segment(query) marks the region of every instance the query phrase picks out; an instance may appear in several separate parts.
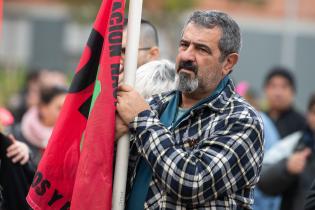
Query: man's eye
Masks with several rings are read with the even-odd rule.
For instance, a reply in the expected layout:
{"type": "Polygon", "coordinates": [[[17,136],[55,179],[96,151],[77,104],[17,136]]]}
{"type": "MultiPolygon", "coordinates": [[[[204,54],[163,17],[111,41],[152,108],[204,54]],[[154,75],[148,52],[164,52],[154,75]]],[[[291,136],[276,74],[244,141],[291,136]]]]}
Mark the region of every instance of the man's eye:
{"type": "Polygon", "coordinates": [[[209,50],[205,48],[199,48],[198,50],[203,53],[205,53],[209,54],[209,50]]]}

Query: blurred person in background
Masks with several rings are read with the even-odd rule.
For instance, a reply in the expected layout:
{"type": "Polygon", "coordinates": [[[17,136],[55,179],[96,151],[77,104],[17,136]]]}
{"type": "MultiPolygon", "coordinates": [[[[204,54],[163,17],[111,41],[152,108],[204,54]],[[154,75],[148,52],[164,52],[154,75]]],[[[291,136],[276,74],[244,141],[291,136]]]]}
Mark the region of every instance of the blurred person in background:
{"type": "Polygon", "coordinates": [[[291,72],[287,69],[283,67],[275,67],[270,70],[265,79],[264,85],[264,89],[267,101],[268,108],[266,111],[267,115],[272,119],[275,124],[277,128],[281,138],[300,130],[305,128],[306,124],[305,119],[302,114],[295,110],[294,105],[294,99],[296,91],[295,79],[291,72]]]}
{"type": "Polygon", "coordinates": [[[16,95],[12,96],[9,100],[9,107],[13,114],[15,119],[16,123],[19,123],[21,120],[23,115],[32,104],[36,104],[38,102],[39,98],[39,79],[40,71],[36,69],[32,69],[27,72],[22,90],[16,95]]]}
{"type": "Polygon", "coordinates": [[[40,89],[53,86],[60,86],[67,87],[67,83],[65,74],[61,72],[56,70],[40,69],[33,69],[29,70],[26,76],[25,84],[20,93],[9,100],[9,106],[14,116],[17,124],[21,121],[22,117],[28,109],[34,106],[38,105],[40,98],[40,89]]]}
{"type": "MultiPolygon", "coordinates": [[[[141,21],[140,32],[140,36],[138,52],[137,63],[137,67],[139,67],[144,64],[150,61],[153,61],[159,59],[160,55],[159,42],[158,33],[156,28],[151,22],[142,19],[141,21]]],[[[120,70],[119,83],[121,82],[123,78],[124,69],[125,51],[126,53],[127,37],[128,36],[127,29],[128,19],[125,19],[124,26],[122,44],[121,56],[120,65],[120,70]]]]}
{"type": "Polygon", "coordinates": [[[11,159],[12,162],[14,163],[18,163],[22,165],[26,164],[29,161],[30,157],[30,150],[26,143],[24,143],[16,139],[15,138],[12,134],[10,134],[6,137],[13,143],[7,148],[7,152],[6,156],[11,159]]]}
{"type": "Polygon", "coordinates": [[[9,110],[4,107],[0,107],[0,131],[5,131],[7,127],[13,124],[15,120],[13,115],[9,110]]]}
{"type": "Polygon", "coordinates": [[[307,127],[286,137],[275,145],[265,154],[264,163],[262,169],[261,178],[258,184],[259,188],[264,192],[271,195],[282,195],[281,210],[299,210],[303,209],[306,195],[315,176],[315,99],[315,94],[310,97],[307,114],[307,127]]]}
{"type": "Polygon", "coordinates": [[[3,209],[10,210],[30,210],[30,209],[25,199],[33,178],[35,170],[33,166],[29,161],[30,155],[30,151],[28,146],[24,143],[17,140],[11,135],[6,136],[0,132],[0,179],[1,193],[3,197],[3,209]]]}
{"type": "MultiPolygon", "coordinates": [[[[30,153],[28,146],[24,143],[17,140],[16,141],[15,137],[11,134],[7,136],[9,140],[13,143],[7,149],[7,151],[6,156],[11,159],[13,163],[19,163],[23,166],[29,159],[29,151],[30,153]]],[[[12,126],[14,122],[14,118],[10,111],[4,108],[5,107],[0,107],[0,132],[2,133],[6,133],[7,129],[11,126],[12,126]]],[[[1,157],[0,160],[1,162],[1,157]]]]}
{"type": "Polygon", "coordinates": [[[12,126],[10,132],[18,139],[26,143],[29,147],[31,151],[32,156],[32,160],[36,166],[41,158],[43,152],[46,147],[51,134],[53,128],[65,99],[67,91],[66,87],[58,86],[57,86],[43,88],[40,92],[40,100],[38,104],[30,108],[23,116],[21,123],[12,126]]]}
{"type": "MultiPolygon", "coordinates": [[[[263,122],[264,128],[264,151],[267,151],[274,145],[279,141],[280,137],[276,127],[270,118],[264,113],[260,111],[258,97],[254,90],[251,88],[249,83],[245,81],[242,81],[237,84],[235,88],[236,92],[240,95],[253,106],[258,110],[263,122]]],[[[253,210],[278,210],[280,206],[280,196],[272,196],[264,194],[257,186],[254,193],[254,201],[253,210]]]]}
{"type": "Polygon", "coordinates": [[[28,210],[30,209],[25,199],[34,175],[35,168],[28,164],[30,156],[30,151],[28,146],[24,143],[15,139],[13,135],[9,135],[7,136],[3,134],[5,128],[13,123],[13,117],[8,110],[3,111],[3,108],[0,108],[0,193],[1,197],[0,205],[0,209],[5,210],[28,210]]]}
{"type": "Polygon", "coordinates": [[[67,80],[66,75],[62,72],[57,70],[43,69],[40,74],[39,77],[39,85],[41,89],[43,88],[47,88],[55,86],[60,87],[67,87],[67,80]]]}
{"type": "Polygon", "coordinates": [[[135,88],[145,99],[149,99],[152,95],[159,94],[163,92],[170,91],[175,89],[175,64],[167,60],[159,60],[155,61],[151,61],[139,67],[136,72],[136,79],[135,88]]]}

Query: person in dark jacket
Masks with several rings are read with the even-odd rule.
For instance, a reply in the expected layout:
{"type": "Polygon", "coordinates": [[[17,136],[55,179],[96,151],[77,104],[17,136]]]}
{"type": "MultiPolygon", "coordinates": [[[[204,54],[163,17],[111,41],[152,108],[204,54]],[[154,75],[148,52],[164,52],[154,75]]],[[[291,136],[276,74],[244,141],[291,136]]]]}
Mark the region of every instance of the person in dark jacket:
{"type": "Polygon", "coordinates": [[[47,145],[54,126],[66,96],[67,90],[65,87],[57,86],[41,89],[40,100],[38,105],[29,109],[25,114],[22,119],[21,123],[15,125],[11,127],[10,132],[18,139],[23,142],[27,144],[27,145],[31,151],[31,159],[33,163],[37,166],[47,145]]]}
{"type": "Polygon", "coordinates": [[[258,184],[259,188],[265,193],[271,195],[282,195],[281,210],[299,210],[303,209],[307,192],[315,176],[315,93],[311,98],[308,107],[307,120],[308,126],[303,130],[296,132],[282,140],[269,151],[266,153],[262,170],[260,181],[258,184]]]}
{"type": "Polygon", "coordinates": [[[268,110],[266,110],[266,114],[272,119],[274,123],[277,128],[281,138],[303,129],[306,127],[306,122],[303,115],[298,112],[293,106],[296,89],[295,80],[293,74],[287,69],[283,67],[273,67],[267,75],[265,79],[264,85],[264,89],[268,105],[268,110]]]}
{"type": "Polygon", "coordinates": [[[0,130],[0,210],[31,210],[25,199],[33,178],[35,170],[33,166],[29,161],[29,150],[25,143],[17,141],[12,135],[7,136],[3,135],[0,130]]]}

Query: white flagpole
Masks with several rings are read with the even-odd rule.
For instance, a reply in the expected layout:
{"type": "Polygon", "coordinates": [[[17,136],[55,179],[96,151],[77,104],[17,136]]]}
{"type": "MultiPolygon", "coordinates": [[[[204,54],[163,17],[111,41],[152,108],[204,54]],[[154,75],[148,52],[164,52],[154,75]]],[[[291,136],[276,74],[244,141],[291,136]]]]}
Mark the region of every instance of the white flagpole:
{"type": "MultiPolygon", "coordinates": [[[[124,63],[124,83],[129,85],[134,86],[137,67],[137,61],[139,44],[140,34],[140,26],[141,22],[142,8],[143,0],[130,0],[129,7],[128,21],[127,32],[127,36],[126,55],[124,63]]],[[[125,195],[127,178],[127,174],[129,153],[129,135],[123,135],[119,140],[117,144],[117,148],[115,168],[113,193],[112,206],[112,210],[124,210],[125,206],[125,195]]]]}

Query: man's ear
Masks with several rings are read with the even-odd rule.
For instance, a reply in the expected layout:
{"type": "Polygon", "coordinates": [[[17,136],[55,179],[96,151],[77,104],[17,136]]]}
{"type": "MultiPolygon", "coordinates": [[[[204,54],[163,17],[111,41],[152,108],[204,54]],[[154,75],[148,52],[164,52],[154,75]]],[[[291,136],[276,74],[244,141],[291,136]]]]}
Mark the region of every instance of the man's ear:
{"type": "Polygon", "coordinates": [[[149,51],[149,60],[151,61],[159,59],[160,55],[160,51],[158,47],[156,46],[152,47],[149,51]]]}
{"type": "Polygon", "coordinates": [[[223,66],[223,70],[222,72],[224,76],[229,74],[232,70],[236,63],[238,62],[239,54],[235,53],[232,53],[230,54],[225,58],[223,66]]]}

